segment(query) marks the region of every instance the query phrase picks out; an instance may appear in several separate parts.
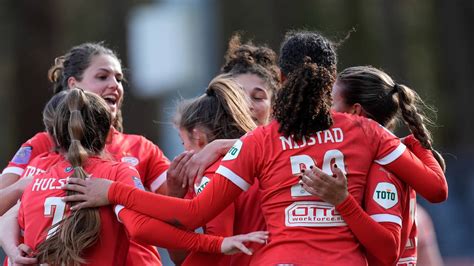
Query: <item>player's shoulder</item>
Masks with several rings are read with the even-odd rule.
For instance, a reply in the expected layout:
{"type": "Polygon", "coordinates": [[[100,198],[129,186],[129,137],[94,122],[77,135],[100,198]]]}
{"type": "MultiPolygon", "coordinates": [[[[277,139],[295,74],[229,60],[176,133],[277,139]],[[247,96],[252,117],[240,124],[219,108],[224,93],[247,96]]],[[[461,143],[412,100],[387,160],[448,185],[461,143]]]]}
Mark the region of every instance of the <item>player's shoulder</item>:
{"type": "Polygon", "coordinates": [[[397,177],[391,172],[383,166],[376,163],[373,163],[370,168],[368,173],[367,182],[373,186],[374,186],[380,183],[383,183],[392,184],[388,186],[394,186],[400,189],[404,189],[407,185],[397,177]]]}

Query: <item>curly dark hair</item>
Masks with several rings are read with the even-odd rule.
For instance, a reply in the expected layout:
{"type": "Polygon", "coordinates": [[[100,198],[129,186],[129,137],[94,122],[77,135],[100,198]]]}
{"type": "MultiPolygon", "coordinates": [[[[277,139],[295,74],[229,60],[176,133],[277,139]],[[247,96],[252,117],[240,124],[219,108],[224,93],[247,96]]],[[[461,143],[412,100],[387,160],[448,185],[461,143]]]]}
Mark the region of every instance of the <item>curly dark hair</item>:
{"type": "Polygon", "coordinates": [[[271,90],[273,94],[278,90],[280,82],[280,71],[277,62],[277,55],[273,50],[265,45],[256,46],[250,41],[249,41],[242,45],[241,36],[238,32],[229,39],[228,49],[225,55],[225,62],[221,69],[221,73],[228,73],[233,75],[248,74],[254,74],[262,78],[271,90]]]}
{"type": "Polygon", "coordinates": [[[332,125],[333,121],[330,113],[330,109],[332,102],[331,91],[336,78],[337,70],[336,66],[337,62],[335,49],[329,40],[317,33],[304,31],[302,32],[291,32],[287,34],[281,49],[280,67],[287,77],[287,79],[278,93],[273,106],[273,114],[275,118],[280,124],[279,132],[287,136],[293,136],[296,140],[315,132],[327,129],[332,125]]]}
{"type": "Polygon", "coordinates": [[[334,44],[326,38],[317,32],[305,31],[290,31],[285,34],[285,39],[281,46],[280,51],[279,66],[284,75],[287,76],[302,65],[305,57],[310,57],[312,61],[318,64],[319,67],[330,68],[337,65],[337,61],[336,48],[334,44]]]}

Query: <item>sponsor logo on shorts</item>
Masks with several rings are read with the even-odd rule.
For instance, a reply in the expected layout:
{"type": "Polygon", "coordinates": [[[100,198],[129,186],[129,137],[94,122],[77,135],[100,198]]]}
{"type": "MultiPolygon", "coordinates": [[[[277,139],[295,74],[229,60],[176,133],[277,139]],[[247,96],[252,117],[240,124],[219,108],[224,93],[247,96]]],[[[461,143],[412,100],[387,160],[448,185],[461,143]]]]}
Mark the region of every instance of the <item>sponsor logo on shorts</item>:
{"type": "Polygon", "coordinates": [[[346,226],[346,224],[341,215],[336,211],[334,206],[330,204],[325,202],[313,201],[302,201],[298,202],[295,202],[289,206],[285,210],[285,222],[286,226],[295,227],[323,227],[346,226]]]}
{"type": "Polygon", "coordinates": [[[139,164],[139,162],[138,158],[129,156],[125,157],[123,157],[122,156],[121,161],[129,164],[132,166],[135,166],[139,164]]]}
{"type": "Polygon", "coordinates": [[[196,195],[200,194],[204,189],[210,181],[211,180],[207,177],[205,176],[204,175],[199,183],[200,184],[195,184],[194,187],[196,195]]]}
{"type": "Polygon", "coordinates": [[[233,159],[237,158],[239,154],[242,147],[242,142],[241,140],[237,140],[234,144],[230,149],[222,160],[223,161],[233,160],[233,159]]]}
{"type": "Polygon", "coordinates": [[[17,152],[14,157],[13,156],[12,162],[18,164],[27,164],[29,161],[31,156],[32,148],[33,147],[27,146],[25,147],[21,147],[17,152]]]}
{"type": "Polygon", "coordinates": [[[379,183],[378,183],[375,189],[373,196],[373,200],[378,204],[384,208],[387,209],[391,208],[397,204],[398,202],[398,193],[396,187],[391,183],[385,182],[381,182],[379,183]]]}

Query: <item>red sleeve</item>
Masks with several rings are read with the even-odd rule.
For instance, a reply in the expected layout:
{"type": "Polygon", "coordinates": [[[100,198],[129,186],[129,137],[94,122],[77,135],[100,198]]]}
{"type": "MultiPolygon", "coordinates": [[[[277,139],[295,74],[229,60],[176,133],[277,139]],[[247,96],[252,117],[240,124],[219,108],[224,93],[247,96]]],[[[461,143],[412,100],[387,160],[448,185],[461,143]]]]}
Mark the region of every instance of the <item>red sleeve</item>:
{"type": "Polygon", "coordinates": [[[373,254],[387,265],[393,265],[398,256],[398,252],[401,230],[400,226],[393,223],[387,223],[381,224],[372,219],[368,214],[364,212],[351,194],[340,204],[335,208],[342,216],[347,224],[359,241],[366,249],[371,254],[373,254]]]}
{"type": "Polygon", "coordinates": [[[423,152],[417,148],[418,152],[422,153],[422,160],[406,149],[406,146],[398,140],[386,129],[372,121],[364,125],[364,130],[368,137],[376,147],[377,153],[375,162],[384,166],[426,199],[433,203],[441,202],[447,200],[448,191],[446,179],[444,174],[441,168],[434,158],[431,152],[423,152]]]}
{"type": "Polygon", "coordinates": [[[159,246],[164,248],[177,249],[184,249],[192,251],[197,251],[213,253],[221,253],[221,246],[223,239],[223,237],[214,236],[185,231],[176,228],[164,222],[136,212],[124,208],[120,213],[120,218],[123,222],[131,239],[141,243],[159,246]]]}
{"type": "Polygon", "coordinates": [[[181,225],[193,230],[196,228],[204,225],[223,210],[241,194],[242,190],[237,186],[224,177],[216,174],[203,192],[197,197],[191,200],[169,197],[140,190],[118,182],[114,182],[109,189],[108,196],[110,202],[123,205],[127,208],[170,223],[172,224],[181,225]]]}
{"type": "Polygon", "coordinates": [[[391,163],[386,165],[385,167],[410,186],[427,200],[433,203],[438,203],[446,200],[448,196],[448,188],[445,176],[441,168],[432,155],[424,154],[428,157],[432,157],[434,161],[428,162],[426,164],[415,155],[408,150],[405,150],[403,154],[397,159],[391,163]]]}
{"type": "Polygon", "coordinates": [[[46,132],[38,133],[22,145],[18,150],[15,155],[11,160],[8,165],[3,171],[2,174],[10,173],[15,174],[21,176],[31,160],[40,154],[51,151],[54,144],[49,136],[46,132]]]}
{"type": "Polygon", "coordinates": [[[166,173],[169,167],[170,163],[168,159],[159,148],[158,146],[154,145],[151,141],[147,140],[149,144],[146,150],[149,160],[146,169],[146,174],[144,177],[145,183],[145,187],[149,188],[152,192],[156,191],[162,184],[166,182],[166,173]]]}
{"type": "Polygon", "coordinates": [[[234,224],[235,208],[232,202],[228,207],[205,225],[205,233],[207,234],[219,236],[223,236],[225,237],[234,235],[233,230],[234,224]]]}
{"type": "MultiPolygon", "coordinates": [[[[161,247],[175,249],[182,249],[215,253],[220,253],[221,249],[222,237],[211,236],[199,234],[178,229],[164,222],[136,212],[131,210],[127,210],[118,204],[115,209],[126,228],[130,238],[139,242],[152,245],[156,245],[161,247]]],[[[136,169],[124,163],[117,164],[117,171],[112,178],[121,184],[131,188],[138,189],[144,192],[144,188],[138,173],[136,169]]]]}

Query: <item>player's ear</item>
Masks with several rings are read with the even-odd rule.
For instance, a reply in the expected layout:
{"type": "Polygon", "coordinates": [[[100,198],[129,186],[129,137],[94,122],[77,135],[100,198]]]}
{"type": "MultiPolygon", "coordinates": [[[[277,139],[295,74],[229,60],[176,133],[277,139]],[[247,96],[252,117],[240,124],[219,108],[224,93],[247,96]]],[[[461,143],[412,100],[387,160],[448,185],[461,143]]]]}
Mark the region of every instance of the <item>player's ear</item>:
{"type": "Polygon", "coordinates": [[[364,115],[364,111],[362,106],[358,103],[355,103],[351,108],[350,112],[351,114],[360,115],[364,115]]]}
{"type": "Polygon", "coordinates": [[[67,81],[68,86],[69,90],[71,88],[76,88],[76,84],[78,81],[74,78],[76,77],[71,77],[73,76],[69,77],[67,81]]]}
{"type": "Polygon", "coordinates": [[[207,135],[201,128],[194,128],[192,131],[192,136],[191,136],[193,140],[197,145],[200,148],[202,148],[208,144],[208,140],[207,135]]]}

